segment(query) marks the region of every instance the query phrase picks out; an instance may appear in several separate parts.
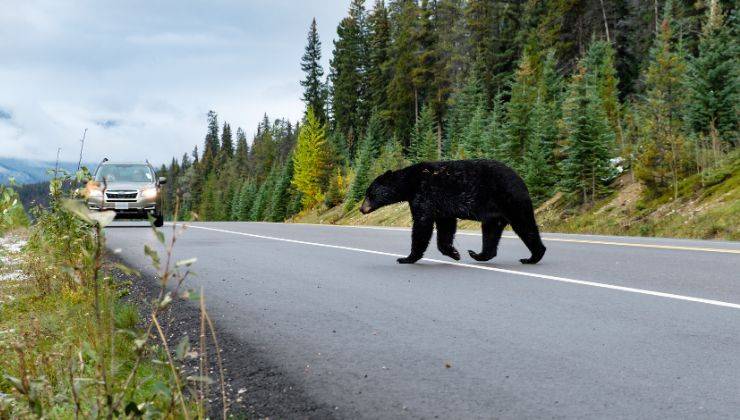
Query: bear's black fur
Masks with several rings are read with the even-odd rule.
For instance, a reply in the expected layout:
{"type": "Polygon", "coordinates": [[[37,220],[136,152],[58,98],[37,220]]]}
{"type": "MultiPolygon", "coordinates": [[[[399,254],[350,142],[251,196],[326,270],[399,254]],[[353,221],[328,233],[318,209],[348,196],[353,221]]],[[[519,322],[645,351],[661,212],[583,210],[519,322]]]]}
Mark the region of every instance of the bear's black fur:
{"type": "Polygon", "coordinates": [[[474,220],[482,223],[482,250],[479,254],[470,249],[469,255],[477,261],[486,261],[496,256],[498,244],[505,226],[509,224],[533,254],[528,258],[519,260],[525,264],[534,264],[540,261],[546,249],[542,242],[534,216],[533,206],[526,185],[515,171],[502,163],[492,160],[462,160],[454,161],[420,163],[395,171],[389,171],[377,177],[367,189],[360,211],[365,214],[387,205],[404,201],[409,202],[413,220],[411,254],[407,257],[398,259],[398,263],[413,263],[421,259],[428,246],[435,223],[437,228],[437,246],[441,253],[459,261],[460,256],[453,243],[458,219],[474,220]]]}

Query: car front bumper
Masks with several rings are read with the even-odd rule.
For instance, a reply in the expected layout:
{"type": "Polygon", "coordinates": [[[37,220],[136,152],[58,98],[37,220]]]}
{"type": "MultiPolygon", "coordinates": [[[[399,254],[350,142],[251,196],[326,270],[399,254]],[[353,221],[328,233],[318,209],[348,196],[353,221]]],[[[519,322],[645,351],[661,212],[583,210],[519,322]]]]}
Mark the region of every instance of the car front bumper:
{"type": "Polygon", "coordinates": [[[154,216],[159,214],[160,210],[156,196],[153,198],[146,198],[138,191],[106,191],[100,196],[88,197],[87,202],[88,209],[92,211],[106,211],[110,210],[115,211],[117,218],[146,218],[150,215],[154,216]]]}

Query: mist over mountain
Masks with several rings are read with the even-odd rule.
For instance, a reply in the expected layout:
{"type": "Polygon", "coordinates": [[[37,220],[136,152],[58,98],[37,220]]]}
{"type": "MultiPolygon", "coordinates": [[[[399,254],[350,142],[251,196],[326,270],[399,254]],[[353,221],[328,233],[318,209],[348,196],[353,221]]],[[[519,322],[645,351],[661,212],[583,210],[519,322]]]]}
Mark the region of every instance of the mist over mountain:
{"type": "MultiPolygon", "coordinates": [[[[0,184],[7,184],[12,177],[17,184],[26,184],[47,181],[52,177],[52,173],[55,168],[56,163],[52,161],[0,157],[0,184]]],[[[77,162],[59,162],[59,169],[72,173],[76,171],[77,167],[77,162]]],[[[82,165],[94,170],[94,164],[84,163],[82,165]]]]}

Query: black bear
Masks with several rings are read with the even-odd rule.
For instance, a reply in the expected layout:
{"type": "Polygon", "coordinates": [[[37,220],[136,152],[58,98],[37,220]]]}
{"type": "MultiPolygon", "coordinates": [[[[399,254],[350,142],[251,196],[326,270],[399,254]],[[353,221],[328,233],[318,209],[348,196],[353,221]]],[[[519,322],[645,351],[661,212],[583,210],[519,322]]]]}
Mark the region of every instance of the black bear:
{"type": "Polygon", "coordinates": [[[462,160],[420,163],[395,171],[388,171],[375,179],[368,188],[360,210],[365,215],[383,206],[408,200],[413,220],[411,254],[407,257],[398,259],[398,263],[413,263],[421,259],[430,241],[435,223],[437,230],[437,246],[441,253],[456,260],[461,258],[453,244],[458,219],[474,220],[482,222],[482,250],[479,254],[469,249],[470,256],[478,261],[487,261],[496,256],[498,244],[505,226],[509,224],[531,252],[531,257],[519,260],[525,264],[534,264],[540,261],[546,249],[542,242],[534,216],[533,206],[525,183],[515,171],[502,163],[494,160],[462,160]]]}

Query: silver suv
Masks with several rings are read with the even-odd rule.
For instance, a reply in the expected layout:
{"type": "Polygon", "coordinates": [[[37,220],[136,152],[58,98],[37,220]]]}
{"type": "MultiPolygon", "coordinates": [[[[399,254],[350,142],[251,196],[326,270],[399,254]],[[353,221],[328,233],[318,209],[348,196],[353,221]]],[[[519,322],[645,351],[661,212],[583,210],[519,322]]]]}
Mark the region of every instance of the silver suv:
{"type": "Polygon", "coordinates": [[[92,182],[88,183],[87,205],[90,210],[95,211],[112,210],[116,212],[116,217],[124,219],[146,219],[150,215],[154,217],[154,225],[158,227],[162,226],[163,220],[161,194],[161,185],[166,184],[166,178],[162,177],[157,178],[153,167],[148,163],[114,163],[104,160],[96,170],[92,182]]]}

